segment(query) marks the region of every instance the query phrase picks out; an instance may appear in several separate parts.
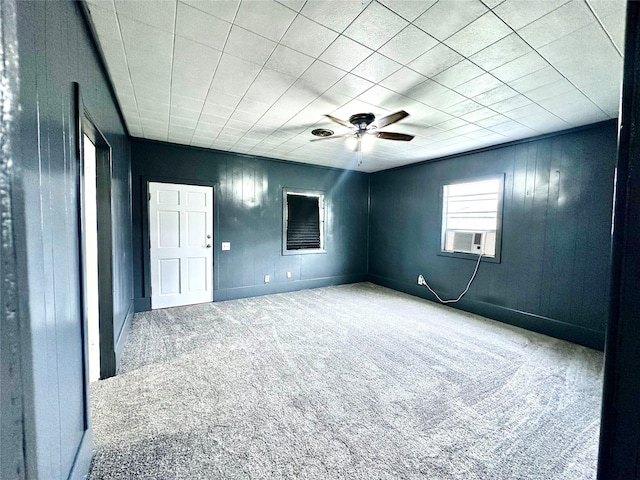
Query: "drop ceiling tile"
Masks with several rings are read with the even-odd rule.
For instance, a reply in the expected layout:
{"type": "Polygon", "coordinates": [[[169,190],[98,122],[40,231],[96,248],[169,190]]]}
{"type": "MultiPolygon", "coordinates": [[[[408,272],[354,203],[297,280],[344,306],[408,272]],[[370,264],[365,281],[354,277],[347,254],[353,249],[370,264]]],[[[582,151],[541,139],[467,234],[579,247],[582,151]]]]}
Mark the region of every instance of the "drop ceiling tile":
{"type": "Polygon", "coordinates": [[[476,122],[495,116],[496,112],[488,107],[483,107],[466,114],[459,116],[466,121],[475,123],[476,122]]]}
{"type": "Polygon", "coordinates": [[[258,121],[263,114],[262,113],[244,112],[240,110],[236,110],[229,119],[229,122],[236,120],[249,123],[252,125],[258,121]]]}
{"type": "Polygon", "coordinates": [[[485,107],[469,99],[466,99],[446,109],[446,112],[451,115],[458,117],[462,117],[462,116],[485,107]]]}
{"type": "Polygon", "coordinates": [[[351,71],[352,73],[372,82],[377,83],[400,69],[402,66],[398,63],[384,56],[377,53],[374,53],[351,71]]]}
{"type": "Polygon", "coordinates": [[[172,115],[170,117],[170,127],[183,127],[187,128],[192,131],[196,129],[195,128],[197,123],[197,119],[185,118],[172,115]]]}
{"type": "Polygon", "coordinates": [[[263,69],[257,77],[255,81],[248,90],[246,94],[246,98],[266,103],[271,103],[275,101],[288,89],[294,84],[296,78],[281,73],[266,69],[263,69]]]}
{"type": "Polygon", "coordinates": [[[137,108],[142,111],[158,113],[168,114],[170,106],[169,103],[169,99],[168,96],[165,100],[166,103],[161,103],[144,99],[137,99],[137,108]]]}
{"type": "Polygon", "coordinates": [[[322,1],[307,1],[300,14],[337,32],[342,32],[366,7],[370,2],[370,0],[364,2],[348,0],[326,0],[322,1]]]}
{"type": "Polygon", "coordinates": [[[278,2],[279,3],[297,12],[299,12],[305,4],[306,0],[277,0],[278,2]]]}
{"type": "Polygon", "coordinates": [[[171,60],[173,49],[173,36],[172,34],[127,18],[122,18],[119,22],[126,53],[130,63],[151,65],[158,60],[165,62],[171,60]]]}
{"type": "Polygon", "coordinates": [[[337,33],[319,24],[300,15],[298,15],[293,22],[280,42],[280,43],[293,49],[316,58],[338,37],[337,33]]]}
{"type": "Polygon", "coordinates": [[[199,120],[199,125],[203,125],[203,128],[210,128],[212,129],[217,128],[221,129],[226,123],[229,118],[220,117],[213,114],[202,113],[199,120]],[[205,127],[206,125],[211,127],[205,127]]]}
{"type": "MultiPolygon", "coordinates": [[[[200,116],[202,108],[198,110],[192,110],[180,107],[171,106],[170,112],[171,116],[175,116],[183,118],[186,118],[194,120],[198,120],[200,116]]],[[[201,106],[204,107],[204,104],[201,106]]]]}
{"type": "Polygon", "coordinates": [[[457,135],[470,135],[475,132],[482,131],[482,127],[480,127],[476,125],[470,124],[468,124],[451,130],[451,132],[456,134],[457,135]]]}
{"type": "Polygon", "coordinates": [[[227,22],[232,23],[237,12],[240,0],[217,0],[213,2],[210,0],[180,0],[180,2],[188,5],[197,9],[226,21],[227,22]]]}
{"type": "Polygon", "coordinates": [[[279,72],[296,77],[300,76],[313,62],[314,58],[289,48],[283,45],[278,45],[271,55],[265,66],[265,67],[279,72]]]}
{"type": "Polygon", "coordinates": [[[183,108],[189,110],[197,111],[201,111],[204,101],[196,98],[192,98],[187,96],[180,95],[176,93],[172,93],[171,98],[171,106],[174,107],[183,108]]]}
{"type": "Polygon", "coordinates": [[[221,51],[223,47],[231,26],[231,24],[220,19],[207,14],[201,11],[182,3],[178,3],[176,25],[176,34],[178,35],[203,44],[221,51]]]}
{"type": "Polygon", "coordinates": [[[332,86],[339,80],[346,75],[346,72],[321,61],[317,60],[306,70],[299,80],[300,84],[306,86],[309,90],[310,95],[317,96],[323,93],[332,86]]]}
{"type": "Polygon", "coordinates": [[[488,106],[515,96],[519,94],[510,87],[506,85],[502,85],[493,89],[492,89],[480,94],[473,97],[473,100],[483,105],[488,106]]]}
{"type": "Polygon", "coordinates": [[[555,82],[563,80],[563,76],[554,68],[549,66],[513,81],[509,84],[511,88],[521,93],[525,93],[538,88],[555,83],[555,82]]]}
{"type": "Polygon", "coordinates": [[[256,122],[249,122],[237,119],[234,119],[233,116],[232,116],[227,123],[225,127],[225,129],[232,128],[238,129],[239,130],[246,131],[250,129],[253,125],[256,122]]]}
{"type": "Polygon", "coordinates": [[[169,98],[170,93],[170,89],[168,88],[165,90],[158,90],[154,89],[141,85],[137,85],[134,87],[136,99],[140,99],[141,98],[155,101],[163,103],[169,98]]]}
{"type": "Polygon", "coordinates": [[[414,21],[414,24],[437,39],[442,41],[452,35],[466,26],[488,11],[486,7],[479,0],[440,0],[414,21]]]}
{"type": "Polygon", "coordinates": [[[549,112],[545,111],[518,119],[519,123],[540,132],[544,133],[566,129],[571,127],[571,125],[549,112]]]}
{"type": "Polygon", "coordinates": [[[534,48],[539,48],[557,39],[569,34],[594,21],[593,15],[584,1],[580,0],[572,0],[548,14],[519,30],[518,34],[534,48]]]}
{"type": "Polygon", "coordinates": [[[463,57],[453,50],[443,44],[439,44],[407,65],[408,67],[428,77],[433,77],[463,60],[463,57]]]}
{"type": "Polygon", "coordinates": [[[163,90],[169,90],[171,85],[170,80],[170,68],[166,65],[157,64],[159,65],[148,67],[140,67],[133,65],[130,66],[130,72],[132,81],[135,87],[140,86],[144,86],[152,89],[163,90]]]}
{"type": "Polygon", "coordinates": [[[520,0],[506,0],[492,11],[501,18],[515,30],[517,30],[523,27],[556,9],[570,0],[528,0],[524,2],[520,0]]]}
{"type": "Polygon", "coordinates": [[[503,115],[499,114],[475,122],[476,124],[484,128],[488,128],[507,122],[512,121],[507,117],[503,115]]]}
{"type": "Polygon", "coordinates": [[[388,109],[394,108],[390,103],[397,103],[397,97],[403,98],[395,92],[379,85],[374,86],[356,98],[363,102],[383,108],[388,109]],[[394,97],[396,98],[394,102],[394,97]]]}
{"type": "Polygon", "coordinates": [[[394,91],[400,93],[404,92],[420,84],[426,80],[426,77],[408,68],[404,67],[379,83],[381,85],[394,91]]]}
{"type": "Polygon", "coordinates": [[[506,25],[495,15],[491,12],[488,12],[464,28],[447,39],[445,43],[451,48],[466,57],[470,56],[488,46],[493,44],[503,38],[512,33],[512,30],[506,25]]]}
{"type": "Polygon", "coordinates": [[[130,1],[122,0],[116,0],[115,5],[119,16],[125,16],[137,21],[160,29],[170,33],[174,33],[175,17],[176,7],[174,2],[168,2],[161,0],[130,1]]]}
{"type": "Polygon", "coordinates": [[[624,52],[624,42],[626,18],[625,9],[626,2],[618,0],[613,2],[597,2],[600,3],[613,3],[622,7],[619,12],[603,17],[599,17],[606,31],[613,40],[619,52],[624,52]]]}
{"type": "Polygon", "coordinates": [[[491,74],[486,73],[454,88],[455,91],[469,98],[474,97],[480,94],[487,92],[503,85],[501,81],[497,79],[491,74]]]}
{"type": "Polygon", "coordinates": [[[224,52],[237,57],[254,63],[263,66],[274,50],[277,44],[267,39],[245,29],[234,25],[231,29],[226,43],[224,47],[224,52]]]}
{"type": "Polygon", "coordinates": [[[134,95],[124,95],[118,92],[117,96],[119,105],[124,109],[137,110],[137,106],[136,99],[134,95]]]}
{"type": "Polygon", "coordinates": [[[203,107],[202,114],[208,114],[227,119],[233,114],[234,109],[233,109],[219,105],[209,103],[205,103],[203,107]]]}
{"type": "Polygon", "coordinates": [[[280,40],[291,24],[296,16],[295,12],[284,6],[271,0],[260,0],[262,1],[242,2],[241,3],[235,18],[234,23],[238,25],[276,42],[280,40]]]}
{"type": "Polygon", "coordinates": [[[111,3],[99,2],[98,4],[91,3],[88,5],[90,14],[99,36],[98,39],[101,44],[105,43],[116,44],[122,42],[119,24],[115,9],[111,3]],[[103,8],[103,3],[107,6],[111,6],[113,8],[103,8]]]}
{"type": "Polygon", "coordinates": [[[540,70],[549,66],[548,62],[536,52],[533,51],[507,63],[491,71],[492,74],[503,82],[510,82],[517,79],[540,70]]]}
{"type": "Polygon", "coordinates": [[[232,109],[237,107],[242,98],[241,96],[232,95],[219,91],[215,89],[211,89],[208,94],[206,98],[207,103],[215,104],[226,107],[232,109]]]}
{"type": "Polygon", "coordinates": [[[534,103],[533,103],[505,112],[504,115],[513,120],[516,120],[533,115],[539,115],[545,113],[545,109],[539,105],[534,103]]]}
{"type": "Polygon", "coordinates": [[[236,111],[259,114],[261,115],[265,113],[270,108],[271,104],[263,102],[253,100],[245,97],[239,102],[236,108],[236,111]]]}
{"type": "Polygon", "coordinates": [[[388,8],[394,11],[398,15],[411,22],[413,21],[421,15],[428,9],[435,4],[437,0],[378,0],[388,8]]]}
{"type": "Polygon", "coordinates": [[[241,97],[244,95],[260,71],[260,66],[224,53],[223,53],[217,70],[211,85],[211,91],[217,91],[241,97]]]}
{"type": "Polygon", "coordinates": [[[431,80],[428,80],[408,91],[407,95],[429,106],[441,109],[445,109],[462,101],[465,100],[465,97],[431,80]]]}
{"type": "Polygon", "coordinates": [[[413,25],[409,25],[379,49],[380,53],[402,64],[407,64],[438,44],[437,40],[427,34],[413,25]]]}
{"type": "Polygon", "coordinates": [[[543,100],[577,90],[567,79],[563,78],[553,83],[526,92],[526,96],[534,102],[538,103],[543,100]]]}
{"type": "Polygon", "coordinates": [[[328,90],[327,94],[335,93],[353,98],[356,97],[372,87],[374,84],[369,81],[352,74],[347,74],[328,90]]]}
{"type": "Polygon", "coordinates": [[[508,35],[504,38],[473,55],[469,59],[482,68],[488,71],[496,68],[533,51],[516,33],[508,35]]]}
{"type": "Polygon", "coordinates": [[[462,61],[433,77],[433,80],[449,88],[453,88],[477,77],[478,77],[486,72],[467,60],[462,60],[462,61]]]}
{"type": "Polygon", "coordinates": [[[504,114],[509,111],[528,105],[532,103],[528,98],[522,95],[518,95],[491,105],[491,109],[496,111],[496,112],[504,114]]]}
{"type": "Polygon", "coordinates": [[[198,43],[181,37],[176,37],[174,51],[174,55],[172,79],[172,93],[180,94],[203,100],[205,99],[215,72],[218,62],[220,58],[221,52],[198,43]]]}
{"type": "Polygon", "coordinates": [[[392,38],[407,26],[408,22],[388,9],[376,2],[373,2],[362,12],[344,32],[345,35],[370,48],[376,50],[392,38]]]}
{"type": "Polygon", "coordinates": [[[350,71],[373,53],[372,50],[342,35],[340,35],[322,54],[319,59],[327,63],[346,71],[350,71]]]}

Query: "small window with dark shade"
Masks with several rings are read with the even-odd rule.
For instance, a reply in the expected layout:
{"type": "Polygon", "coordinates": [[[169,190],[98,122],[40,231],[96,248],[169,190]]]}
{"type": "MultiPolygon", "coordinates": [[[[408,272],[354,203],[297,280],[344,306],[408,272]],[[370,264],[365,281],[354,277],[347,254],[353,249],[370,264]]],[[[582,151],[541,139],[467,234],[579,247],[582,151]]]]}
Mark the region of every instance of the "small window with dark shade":
{"type": "Polygon", "coordinates": [[[284,209],[283,214],[284,218],[283,225],[283,254],[308,253],[317,253],[323,251],[324,227],[324,208],[323,204],[324,194],[317,192],[293,192],[285,189],[283,197],[284,209]]]}

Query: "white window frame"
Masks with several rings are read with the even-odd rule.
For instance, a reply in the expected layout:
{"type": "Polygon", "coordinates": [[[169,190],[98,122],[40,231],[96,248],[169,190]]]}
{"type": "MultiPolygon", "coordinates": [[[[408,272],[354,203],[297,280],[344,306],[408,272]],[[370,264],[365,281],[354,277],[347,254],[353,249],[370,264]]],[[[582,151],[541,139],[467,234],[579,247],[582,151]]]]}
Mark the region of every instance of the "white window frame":
{"type": "Polygon", "coordinates": [[[325,244],[325,227],[326,223],[325,208],[325,193],[321,191],[306,190],[300,189],[283,188],[283,197],[282,195],[283,209],[282,240],[282,255],[319,254],[326,253],[325,244]],[[287,197],[290,195],[295,195],[318,198],[319,213],[320,248],[300,249],[287,249],[288,212],[287,197]]]}
{"type": "MultiPolygon", "coordinates": [[[[477,254],[449,250],[445,250],[445,244],[447,232],[447,214],[448,200],[445,193],[447,186],[456,185],[494,180],[498,180],[498,197],[496,211],[495,246],[495,252],[493,256],[483,256],[483,261],[487,261],[496,263],[500,263],[501,259],[502,231],[502,219],[504,196],[504,174],[501,175],[496,175],[452,180],[442,184],[440,190],[440,201],[441,225],[440,232],[441,236],[439,250],[438,254],[442,256],[448,256],[460,258],[477,259],[477,254]]],[[[485,238],[493,233],[494,231],[466,229],[458,229],[461,231],[472,231],[491,232],[485,238]]]]}

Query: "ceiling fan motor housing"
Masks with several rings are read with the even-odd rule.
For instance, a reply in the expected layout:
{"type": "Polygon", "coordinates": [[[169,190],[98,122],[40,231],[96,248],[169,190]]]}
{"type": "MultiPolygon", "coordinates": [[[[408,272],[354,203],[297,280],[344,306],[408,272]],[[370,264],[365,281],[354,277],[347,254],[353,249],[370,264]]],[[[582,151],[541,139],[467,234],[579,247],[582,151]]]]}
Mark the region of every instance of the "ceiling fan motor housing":
{"type": "Polygon", "coordinates": [[[372,113],[360,113],[352,115],[349,119],[349,122],[360,130],[365,130],[374,120],[376,116],[372,113]]]}

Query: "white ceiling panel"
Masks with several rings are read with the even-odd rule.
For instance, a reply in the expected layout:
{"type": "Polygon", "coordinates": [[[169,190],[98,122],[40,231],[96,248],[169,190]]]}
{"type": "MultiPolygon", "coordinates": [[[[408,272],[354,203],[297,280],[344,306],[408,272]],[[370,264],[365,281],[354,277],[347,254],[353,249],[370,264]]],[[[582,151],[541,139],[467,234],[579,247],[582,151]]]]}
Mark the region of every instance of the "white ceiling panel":
{"type": "Polygon", "coordinates": [[[512,30],[506,25],[495,15],[491,12],[488,12],[447,39],[445,43],[450,47],[459,53],[467,57],[498,41],[512,33],[512,30]]]}
{"type": "Polygon", "coordinates": [[[620,92],[624,27],[624,2],[618,0],[280,0],[90,0],[87,5],[129,133],[133,136],[309,163],[372,171],[613,118],[617,115],[620,92]],[[310,143],[312,128],[328,128],[338,133],[350,131],[325,117],[328,113],[346,121],[352,114],[371,112],[379,116],[405,109],[411,116],[384,130],[416,135],[410,143],[366,137],[373,142],[361,165],[342,139],[310,143]]]}
{"type": "Polygon", "coordinates": [[[400,32],[379,49],[380,53],[402,64],[407,64],[435,46],[437,45],[438,41],[413,25],[409,25],[400,32]]]}
{"type": "Polygon", "coordinates": [[[217,0],[213,1],[209,0],[180,0],[179,3],[183,3],[230,23],[233,22],[240,4],[240,0],[217,0]]]}
{"type": "Polygon", "coordinates": [[[182,3],[178,3],[176,22],[176,34],[189,39],[203,44],[221,51],[227,38],[231,24],[225,21],[182,3]]]}
{"type": "Polygon", "coordinates": [[[308,55],[317,57],[338,37],[337,33],[299,14],[293,22],[280,42],[281,44],[308,55]]]}
{"type": "Polygon", "coordinates": [[[494,13],[504,20],[512,29],[517,30],[529,24],[567,3],[570,0],[529,0],[525,2],[518,0],[505,0],[493,9],[494,13]]]}
{"type": "Polygon", "coordinates": [[[370,81],[376,83],[381,81],[397,71],[402,67],[402,65],[378,53],[374,53],[351,71],[352,73],[370,81]]]}
{"type": "Polygon", "coordinates": [[[342,35],[340,35],[322,54],[319,59],[327,63],[346,71],[350,71],[373,53],[372,50],[342,35]]]}
{"type": "Polygon", "coordinates": [[[258,1],[245,1],[241,3],[233,23],[274,41],[280,40],[296,16],[296,13],[283,5],[271,0],[262,0],[258,1]]]}
{"type": "Polygon", "coordinates": [[[406,27],[409,23],[389,9],[376,2],[372,2],[353,22],[344,32],[345,35],[366,46],[374,50],[379,48],[391,39],[406,27]]]}
{"type": "Polygon", "coordinates": [[[440,41],[444,40],[457,32],[475,20],[488,11],[482,2],[478,0],[440,0],[414,21],[417,26],[440,41]]]}
{"type": "Polygon", "coordinates": [[[124,0],[116,0],[115,3],[118,16],[123,16],[128,17],[136,21],[152,26],[170,33],[174,33],[176,4],[172,2],[167,6],[164,0],[140,0],[135,2],[124,0]]]}

